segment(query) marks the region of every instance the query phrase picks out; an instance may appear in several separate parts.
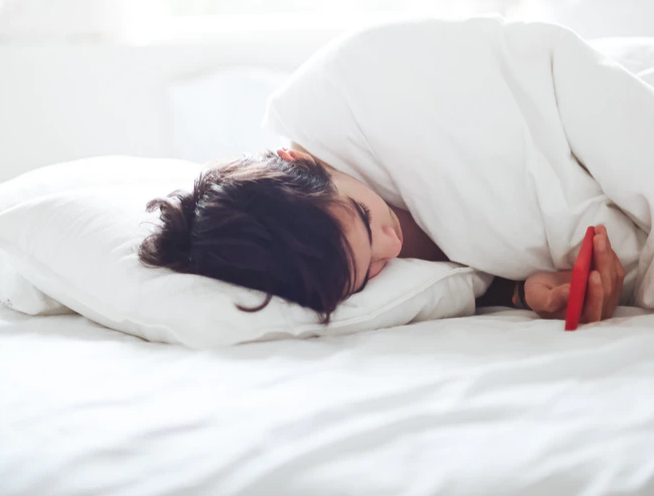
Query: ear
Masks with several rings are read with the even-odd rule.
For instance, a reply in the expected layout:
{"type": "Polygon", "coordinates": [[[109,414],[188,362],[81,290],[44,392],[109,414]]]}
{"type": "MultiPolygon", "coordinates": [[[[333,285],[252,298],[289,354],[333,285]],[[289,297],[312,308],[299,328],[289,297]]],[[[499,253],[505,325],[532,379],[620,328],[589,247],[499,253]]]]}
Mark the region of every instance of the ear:
{"type": "Polygon", "coordinates": [[[279,157],[288,162],[291,162],[295,160],[295,159],[287,149],[280,149],[276,152],[279,157]]]}
{"type": "Polygon", "coordinates": [[[289,155],[295,160],[299,159],[303,159],[312,161],[314,159],[313,158],[310,154],[295,150],[287,150],[288,154],[289,155]]]}

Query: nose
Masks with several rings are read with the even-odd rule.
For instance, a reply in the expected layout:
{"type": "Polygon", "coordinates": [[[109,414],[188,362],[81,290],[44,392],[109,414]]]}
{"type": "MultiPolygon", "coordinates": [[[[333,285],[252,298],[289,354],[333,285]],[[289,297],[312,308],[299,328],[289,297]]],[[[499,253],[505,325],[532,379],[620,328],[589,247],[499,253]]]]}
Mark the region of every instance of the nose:
{"type": "Polygon", "coordinates": [[[402,247],[402,242],[399,238],[397,233],[393,226],[388,225],[381,228],[384,234],[383,241],[381,248],[380,258],[390,260],[398,257],[402,247]]]}

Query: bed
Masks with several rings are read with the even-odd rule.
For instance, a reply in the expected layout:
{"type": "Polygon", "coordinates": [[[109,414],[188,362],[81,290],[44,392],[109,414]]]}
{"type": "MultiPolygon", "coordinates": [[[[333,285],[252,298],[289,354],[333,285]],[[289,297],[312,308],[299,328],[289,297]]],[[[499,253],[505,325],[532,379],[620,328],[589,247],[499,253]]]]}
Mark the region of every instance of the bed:
{"type": "Polygon", "coordinates": [[[434,495],[654,494],[654,403],[650,397],[654,371],[654,316],[636,308],[620,308],[614,319],[565,334],[561,322],[536,320],[531,312],[494,308],[474,317],[444,320],[342,337],[260,343],[216,351],[194,351],[181,347],[149,343],[103,328],[79,316],[26,317],[7,309],[0,310],[0,479],[4,495],[76,495],[99,494],[144,495],[202,494],[223,495],[434,495]]]}
{"type": "MultiPolygon", "coordinates": [[[[77,315],[31,317],[0,307],[0,494],[8,496],[91,495],[273,495],[550,496],[557,493],[593,496],[654,494],[654,402],[649,397],[654,379],[654,313],[620,306],[613,319],[565,333],[562,322],[536,319],[534,313],[497,307],[479,310],[476,316],[427,322],[346,336],[266,342],[208,351],[151,343],[103,327],[77,315]]],[[[644,64],[642,54],[654,55],[654,41],[642,39],[633,42],[601,40],[635,72],[651,77],[654,58],[644,64]]]]}

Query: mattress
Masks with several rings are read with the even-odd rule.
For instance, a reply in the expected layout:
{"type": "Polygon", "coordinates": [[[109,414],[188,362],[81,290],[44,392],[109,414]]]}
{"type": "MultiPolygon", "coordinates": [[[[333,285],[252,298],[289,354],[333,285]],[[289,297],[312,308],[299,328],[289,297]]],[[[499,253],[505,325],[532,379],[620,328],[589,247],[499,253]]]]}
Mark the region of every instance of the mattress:
{"type": "Polygon", "coordinates": [[[562,321],[539,320],[527,311],[492,308],[472,317],[443,320],[341,337],[260,343],[214,351],[197,351],[175,346],[150,343],[99,326],[79,316],[26,317],[7,309],[0,309],[0,493],[6,496],[147,495],[421,495],[654,495],[654,315],[635,308],[619,308],[616,318],[565,333],[562,321]]]}

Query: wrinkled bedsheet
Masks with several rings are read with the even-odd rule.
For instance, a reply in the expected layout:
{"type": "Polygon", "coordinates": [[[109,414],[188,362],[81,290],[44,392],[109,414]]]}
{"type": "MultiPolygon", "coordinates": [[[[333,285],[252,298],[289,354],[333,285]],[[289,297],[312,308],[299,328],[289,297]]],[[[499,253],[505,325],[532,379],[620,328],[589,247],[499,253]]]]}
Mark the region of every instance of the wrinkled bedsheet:
{"type": "Polygon", "coordinates": [[[565,333],[561,321],[536,320],[531,312],[495,308],[482,315],[424,323],[342,337],[260,343],[214,351],[195,351],[183,347],[150,343],[101,327],[79,316],[30,317],[0,308],[0,493],[4,496],[160,496],[164,495],[315,496],[353,495],[362,496],[551,496],[555,494],[645,496],[654,495],[654,399],[654,315],[640,309],[619,307],[616,318],[565,333]]]}

